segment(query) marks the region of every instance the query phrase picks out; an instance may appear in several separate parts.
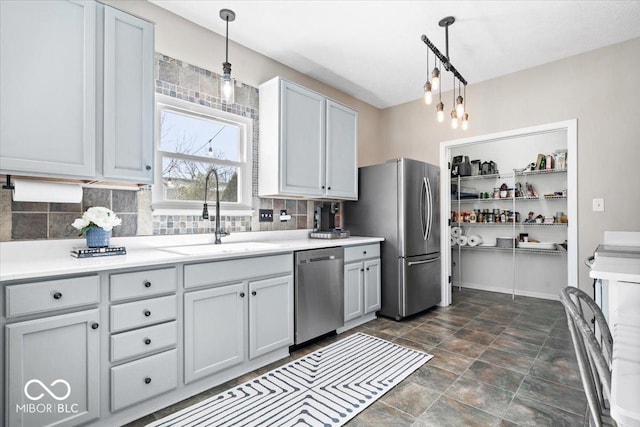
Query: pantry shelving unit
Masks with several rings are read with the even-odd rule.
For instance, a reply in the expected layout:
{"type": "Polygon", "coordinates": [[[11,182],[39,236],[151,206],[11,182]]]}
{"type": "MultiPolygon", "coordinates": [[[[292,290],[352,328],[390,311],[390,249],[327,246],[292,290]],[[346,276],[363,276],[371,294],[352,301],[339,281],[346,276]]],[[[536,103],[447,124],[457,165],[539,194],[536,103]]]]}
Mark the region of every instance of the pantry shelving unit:
{"type": "Polygon", "coordinates": [[[468,155],[470,160],[495,161],[500,172],[495,174],[443,178],[441,194],[447,195],[441,206],[452,211],[451,221],[442,227],[442,236],[451,236],[451,227],[461,227],[464,235],[480,235],[485,239],[482,246],[467,246],[453,245],[448,237],[442,250],[447,276],[443,278],[443,290],[446,282],[449,299],[451,286],[463,287],[510,293],[514,299],[518,295],[557,299],[561,289],[569,284],[575,284],[577,279],[577,216],[576,187],[577,175],[575,167],[577,137],[575,120],[441,143],[441,166],[446,170],[453,157],[459,155],[468,155]],[[567,150],[567,167],[561,169],[521,170],[536,159],[538,153],[550,154],[556,150],[567,150]],[[508,247],[496,247],[497,237],[518,238],[521,233],[529,233],[529,238],[555,243],[555,249],[508,247]],[[506,211],[506,222],[475,222],[466,221],[454,222],[453,212],[474,211],[506,211]],[[558,216],[557,211],[568,217],[569,223],[526,223],[530,211],[545,217],[558,216]],[[509,197],[481,197],[487,193],[491,196],[504,182],[510,190],[509,197]],[[516,183],[520,183],[526,196],[514,197],[516,183]],[[528,195],[527,184],[532,184],[537,191],[536,196],[528,195]],[[451,184],[456,184],[457,194],[452,191],[451,184]],[[519,211],[519,221],[514,220],[519,211]]]}

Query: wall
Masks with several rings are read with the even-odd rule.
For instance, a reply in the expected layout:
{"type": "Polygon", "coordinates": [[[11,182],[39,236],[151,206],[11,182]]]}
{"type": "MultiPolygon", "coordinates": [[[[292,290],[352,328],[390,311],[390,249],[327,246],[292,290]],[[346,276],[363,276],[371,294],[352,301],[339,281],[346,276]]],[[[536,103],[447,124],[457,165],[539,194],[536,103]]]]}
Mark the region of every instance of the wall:
{"type": "MultiPolygon", "coordinates": [[[[570,119],[578,118],[578,260],[588,257],[602,240],[604,230],[618,230],[640,231],[640,166],[640,149],[638,117],[640,112],[640,38],[632,40],[476,84],[467,87],[468,111],[470,115],[470,128],[465,132],[451,129],[447,123],[437,124],[434,106],[426,106],[419,100],[383,110],[382,117],[383,140],[389,142],[380,148],[383,159],[401,156],[411,157],[437,164],[439,160],[439,144],[444,141],[570,119]],[[605,212],[592,212],[592,198],[605,198],[605,212]]],[[[587,268],[581,264],[579,270],[580,287],[588,291],[591,287],[587,268]]],[[[446,112],[451,110],[451,92],[442,93],[446,112]]]]}

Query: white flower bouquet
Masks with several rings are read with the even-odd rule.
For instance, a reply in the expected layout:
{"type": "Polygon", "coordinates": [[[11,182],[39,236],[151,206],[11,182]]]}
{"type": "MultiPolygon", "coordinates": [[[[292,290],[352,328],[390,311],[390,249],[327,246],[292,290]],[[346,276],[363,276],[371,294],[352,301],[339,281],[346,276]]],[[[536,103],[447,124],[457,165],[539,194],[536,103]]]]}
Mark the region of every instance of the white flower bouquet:
{"type": "Polygon", "coordinates": [[[122,221],[112,210],[104,207],[91,207],[83,214],[82,218],[77,218],[72,224],[72,226],[80,231],[80,235],[85,235],[88,230],[96,228],[101,228],[107,231],[111,231],[113,227],[120,225],[122,221]]]}

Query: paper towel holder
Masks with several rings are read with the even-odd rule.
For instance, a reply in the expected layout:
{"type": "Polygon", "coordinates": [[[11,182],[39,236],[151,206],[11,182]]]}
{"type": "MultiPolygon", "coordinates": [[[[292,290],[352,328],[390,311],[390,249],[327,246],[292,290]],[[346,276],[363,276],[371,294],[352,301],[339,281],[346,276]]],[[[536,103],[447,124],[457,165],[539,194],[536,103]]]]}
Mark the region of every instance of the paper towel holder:
{"type": "Polygon", "coordinates": [[[11,182],[11,175],[6,175],[6,184],[4,184],[2,185],[2,189],[10,190],[14,190],[15,188],[15,187],[11,182]]]}

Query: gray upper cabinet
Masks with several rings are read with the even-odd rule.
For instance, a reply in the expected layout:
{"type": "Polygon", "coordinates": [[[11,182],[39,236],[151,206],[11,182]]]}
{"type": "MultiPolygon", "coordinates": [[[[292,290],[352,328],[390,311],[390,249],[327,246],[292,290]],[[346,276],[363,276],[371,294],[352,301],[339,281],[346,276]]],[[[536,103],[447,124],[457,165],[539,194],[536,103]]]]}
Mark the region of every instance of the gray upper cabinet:
{"type": "Polygon", "coordinates": [[[154,29],[152,24],[93,1],[59,1],[0,1],[0,130],[0,172],[31,176],[49,176],[96,180],[103,179],[151,184],[153,177],[153,87],[154,29]]]}
{"type": "Polygon", "coordinates": [[[6,326],[7,382],[7,426],[81,425],[100,416],[100,342],[99,313],[97,309],[16,323],[6,326]],[[35,405],[42,409],[35,411],[35,405]]]}
{"type": "Polygon", "coordinates": [[[38,175],[55,175],[91,178],[95,176],[96,110],[96,3],[75,1],[0,1],[0,163],[0,172],[7,173],[38,175]]]}
{"type": "Polygon", "coordinates": [[[103,174],[105,178],[119,180],[131,180],[141,183],[150,183],[154,180],[152,168],[154,151],[153,136],[153,108],[154,92],[153,81],[154,47],[154,31],[153,24],[105,5],[104,16],[104,119],[103,174]]]}
{"type": "Polygon", "coordinates": [[[277,77],[260,85],[260,136],[259,195],[264,198],[273,196],[340,199],[357,199],[357,112],[347,107],[328,99],[322,95],[291,82],[277,77]]]}

